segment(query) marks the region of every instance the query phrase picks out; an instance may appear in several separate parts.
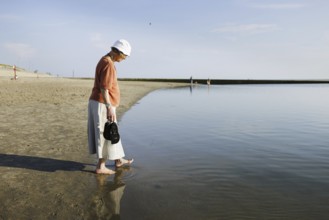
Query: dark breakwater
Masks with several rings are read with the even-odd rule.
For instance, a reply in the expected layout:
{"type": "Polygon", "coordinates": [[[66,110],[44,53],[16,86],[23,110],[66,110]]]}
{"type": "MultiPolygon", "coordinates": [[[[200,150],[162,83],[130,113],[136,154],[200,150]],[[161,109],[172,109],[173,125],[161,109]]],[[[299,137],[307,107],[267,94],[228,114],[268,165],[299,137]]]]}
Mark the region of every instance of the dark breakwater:
{"type": "MultiPolygon", "coordinates": [[[[219,85],[240,84],[314,84],[325,83],[329,83],[329,79],[317,80],[300,80],[278,79],[210,79],[210,83],[214,85],[219,85]]],[[[190,79],[172,79],[152,78],[121,78],[118,80],[123,81],[140,81],[159,82],[163,82],[182,83],[191,83],[190,79]]],[[[193,84],[207,84],[207,79],[193,79],[193,84]]]]}

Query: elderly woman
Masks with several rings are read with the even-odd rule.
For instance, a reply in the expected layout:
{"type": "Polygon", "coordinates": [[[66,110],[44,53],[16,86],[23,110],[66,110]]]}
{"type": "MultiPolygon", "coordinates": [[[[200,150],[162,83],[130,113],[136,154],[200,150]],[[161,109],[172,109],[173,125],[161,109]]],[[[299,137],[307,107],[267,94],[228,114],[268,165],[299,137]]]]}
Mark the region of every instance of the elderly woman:
{"type": "Polygon", "coordinates": [[[125,40],[122,39],[115,42],[109,53],[101,58],[96,67],[95,78],[94,84],[91,95],[89,99],[88,110],[88,135],[89,153],[97,155],[98,161],[96,169],[96,174],[113,174],[116,172],[107,168],[105,163],[107,159],[115,161],[115,166],[120,167],[126,164],[132,164],[133,159],[129,160],[122,158],[125,156],[121,140],[117,144],[112,144],[110,140],[106,140],[103,136],[104,123],[108,120],[112,122],[116,122],[116,109],[119,105],[120,101],[120,92],[117,80],[117,75],[114,63],[116,62],[120,62],[130,55],[131,51],[131,45],[125,40]]]}

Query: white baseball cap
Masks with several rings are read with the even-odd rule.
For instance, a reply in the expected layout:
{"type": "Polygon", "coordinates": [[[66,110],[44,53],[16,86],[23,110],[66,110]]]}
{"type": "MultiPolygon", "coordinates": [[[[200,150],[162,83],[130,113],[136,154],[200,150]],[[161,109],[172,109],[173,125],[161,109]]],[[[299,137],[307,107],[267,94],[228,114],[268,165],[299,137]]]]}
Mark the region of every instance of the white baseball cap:
{"type": "Polygon", "coordinates": [[[131,47],[128,41],[124,40],[125,39],[122,39],[118,40],[114,43],[112,47],[116,48],[117,49],[124,54],[128,56],[130,56],[131,52],[131,47]]]}

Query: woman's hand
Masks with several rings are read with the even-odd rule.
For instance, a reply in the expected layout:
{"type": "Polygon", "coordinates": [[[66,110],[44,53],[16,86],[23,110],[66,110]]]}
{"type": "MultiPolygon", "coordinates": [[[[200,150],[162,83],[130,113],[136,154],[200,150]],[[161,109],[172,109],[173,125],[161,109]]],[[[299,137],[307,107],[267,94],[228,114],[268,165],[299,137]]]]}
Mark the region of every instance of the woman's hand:
{"type": "Polygon", "coordinates": [[[116,116],[114,112],[112,107],[110,106],[108,107],[107,108],[107,119],[111,122],[117,121],[116,120],[116,116]]]}

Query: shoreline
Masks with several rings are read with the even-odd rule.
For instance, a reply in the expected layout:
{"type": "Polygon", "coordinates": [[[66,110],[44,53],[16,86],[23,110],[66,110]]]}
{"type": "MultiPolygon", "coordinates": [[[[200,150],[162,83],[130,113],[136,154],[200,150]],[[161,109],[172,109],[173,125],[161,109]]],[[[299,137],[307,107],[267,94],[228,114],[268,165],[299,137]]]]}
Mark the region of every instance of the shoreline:
{"type": "MultiPolygon", "coordinates": [[[[129,172],[139,169],[137,160],[131,169],[117,169],[117,175],[94,175],[96,160],[95,155],[89,155],[87,147],[87,108],[89,96],[93,85],[93,80],[60,78],[51,77],[39,78],[21,77],[18,81],[0,77],[0,170],[1,174],[0,189],[0,219],[98,219],[102,216],[110,216],[104,211],[109,211],[113,208],[109,202],[112,198],[113,188],[117,189],[124,186],[123,182],[118,183],[114,181],[133,174],[129,172]]],[[[119,81],[121,93],[121,103],[117,111],[119,122],[125,113],[141,99],[149,93],[156,90],[177,87],[190,86],[190,83],[155,82],[135,81],[119,81]]],[[[111,169],[115,169],[112,162],[107,164],[111,169]]],[[[126,152],[128,158],[134,156],[126,152]]]]}
{"type": "MultiPolygon", "coordinates": [[[[26,78],[22,77],[17,80],[13,80],[0,78],[0,144],[0,171],[2,175],[0,183],[0,201],[2,205],[0,209],[0,219],[90,219],[97,215],[97,211],[104,192],[101,189],[104,182],[111,181],[115,176],[99,176],[94,174],[96,159],[94,155],[89,155],[87,147],[87,108],[89,96],[93,85],[93,80],[68,79],[47,77],[43,78],[26,78]]],[[[121,93],[121,102],[117,112],[119,121],[123,115],[128,110],[147,94],[155,90],[183,86],[187,86],[184,84],[157,82],[119,82],[121,93]]],[[[110,168],[114,169],[113,165],[109,164],[110,168]]]]}

